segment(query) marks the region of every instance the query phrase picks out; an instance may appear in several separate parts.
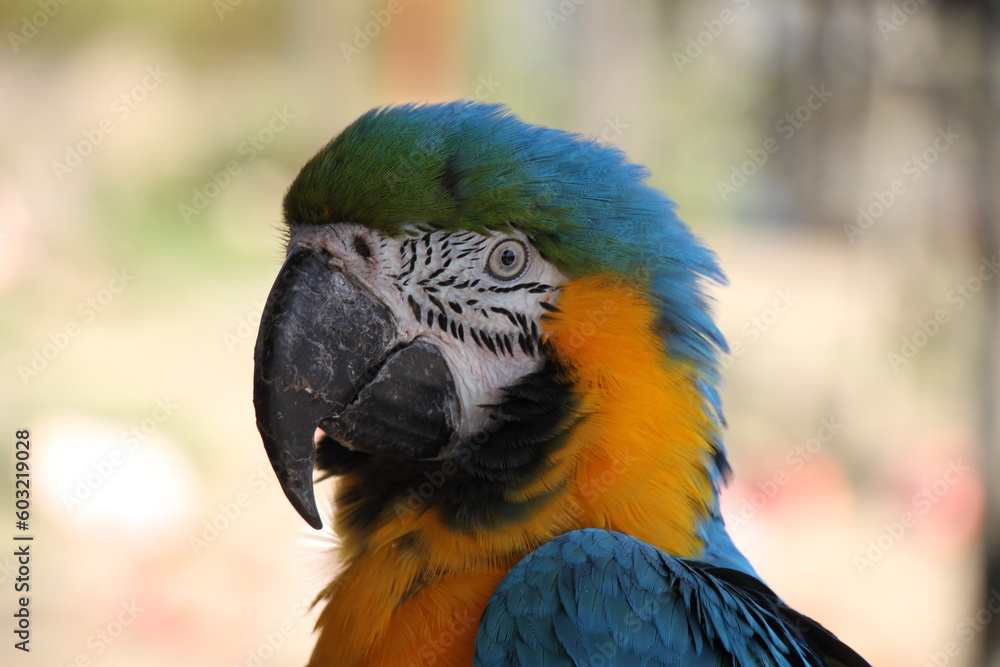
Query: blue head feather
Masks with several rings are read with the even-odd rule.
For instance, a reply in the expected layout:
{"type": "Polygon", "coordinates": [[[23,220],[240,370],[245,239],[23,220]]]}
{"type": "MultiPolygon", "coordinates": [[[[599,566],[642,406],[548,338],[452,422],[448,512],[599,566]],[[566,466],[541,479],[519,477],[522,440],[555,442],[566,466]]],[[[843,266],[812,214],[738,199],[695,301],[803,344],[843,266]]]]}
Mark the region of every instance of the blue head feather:
{"type": "Polygon", "coordinates": [[[284,205],[289,224],[317,224],[349,220],[391,234],[415,223],[436,229],[485,231],[522,230],[543,256],[571,278],[600,273],[612,274],[632,282],[650,294],[659,312],[658,327],[670,355],[694,363],[708,411],[721,422],[721,408],[718,397],[718,353],[727,351],[725,341],[712,319],[703,285],[706,281],[725,282],[716,258],[676,215],[674,202],[647,183],[648,170],[630,162],[620,149],[585,137],[523,122],[502,105],[461,101],[423,106],[408,105],[376,109],[362,116],[319,152],[304,168],[287,194],[284,205]]]}

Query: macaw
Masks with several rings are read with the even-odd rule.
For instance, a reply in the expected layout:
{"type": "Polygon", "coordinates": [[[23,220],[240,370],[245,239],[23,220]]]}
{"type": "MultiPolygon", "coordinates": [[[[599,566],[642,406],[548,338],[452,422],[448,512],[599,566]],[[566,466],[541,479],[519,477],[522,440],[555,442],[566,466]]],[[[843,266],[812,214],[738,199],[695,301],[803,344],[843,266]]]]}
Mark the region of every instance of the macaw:
{"type": "Polygon", "coordinates": [[[611,145],[523,122],[502,105],[462,102],[377,108],[359,118],[306,163],[283,200],[288,252],[265,305],[255,350],[254,405],[265,450],[289,502],[314,529],[323,527],[314,493],[314,472],[335,477],[333,528],[340,571],[319,597],[318,639],[310,666],[867,665],[864,660],[817,623],[791,609],[765,585],[728,536],[719,510],[719,492],[729,471],[722,445],[719,358],[727,347],[711,316],[705,283],[725,281],[714,254],[675,215],[673,202],[645,183],[648,172],[611,145]]]}

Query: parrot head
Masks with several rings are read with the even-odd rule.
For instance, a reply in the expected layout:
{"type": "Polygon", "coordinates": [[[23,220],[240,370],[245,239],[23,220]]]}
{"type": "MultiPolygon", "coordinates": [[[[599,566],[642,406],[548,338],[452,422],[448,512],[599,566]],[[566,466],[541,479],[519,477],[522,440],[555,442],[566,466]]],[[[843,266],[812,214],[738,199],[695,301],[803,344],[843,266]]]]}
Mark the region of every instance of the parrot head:
{"type": "Polygon", "coordinates": [[[599,664],[867,664],[821,626],[788,608],[759,578],[728,536],[719,511],[718,490],[728,470],[721,445],[718,358],[726,346],[710,315],[705,283],[724,281],[715,257],[676,216],[672,201],[645,183],[647,172],[608,144],[522,122],[502,106],[461,102],[377,109],[360,117],[306,164],[283,199],[288,252],[264,308],[255,353],[254,402],[264,447],[287,498],[309,525],[321,529],[313,474],[336,477],[334,527],[341,571],[326,588],[311,665],[536,664],[599,664]]]}
{"type": "MultiPolygon", "coordinates": [[[[676,477],[655,482],[684,486],[682,529],[694,535],[694,515],[711,512],[713,482],[725,466],[718,439],[717,356],[726,346],[709,313],[703,282],[724,280],[714,256],[675,215],[673,202],[644,182],[648,173],[611,146],[576,135],[524,123],[499,104],[459,103],[374,109],[353,123],[306,164],[284,197],[288,253],[264,308],[255,354],[254,399],[258,426],[271,464],[290,503],[313,528],[322,526],[313,491],[314,470],[341,478],[337,493],[337,531],[363,536],[430,512],[449,533],[472,535],[512,529],[521,548],[543,541],[596,512],[611,526],[614,514],[651,512],[639,491],[621,494],[621,508],[569,508],[557,499],[580,492],[582,468],[595,475],[606,467],[624,480],[652,474],[630,442],[655,440],[657,465],[676,477]]],[[[616,497],[611,488],[599,488],[602,497],[616,497]]]]}

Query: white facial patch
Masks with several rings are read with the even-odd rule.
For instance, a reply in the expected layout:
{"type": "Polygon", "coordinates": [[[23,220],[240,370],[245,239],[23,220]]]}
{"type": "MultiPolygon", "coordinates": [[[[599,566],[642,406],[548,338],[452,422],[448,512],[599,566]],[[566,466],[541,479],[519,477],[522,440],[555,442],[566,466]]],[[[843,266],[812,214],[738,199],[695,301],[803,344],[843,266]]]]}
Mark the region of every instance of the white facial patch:
{"type": "Polygon", "coordinates": [[[415,225],[404,229],[404,235],[392,239],[353,222],[300,227],[293,232],[288,245],[314,245],[325,249],[342,262],[346,271],[361,281],[392,310],[398,329],[397,345],[422,337],[436,343],[453,374],[461,404],[460,438],[478,432],[488,424],[487,406],[503,401],[502,389],[516,383],[520,378],[540,369],[544,362],[539,347],[541,333],[539,321],[547,309],[541,304],[554,304],[559,287],[567,278],[538,254],[524,235],[517,232],[487,235],[464,231],[427,231],[415,225]]]}

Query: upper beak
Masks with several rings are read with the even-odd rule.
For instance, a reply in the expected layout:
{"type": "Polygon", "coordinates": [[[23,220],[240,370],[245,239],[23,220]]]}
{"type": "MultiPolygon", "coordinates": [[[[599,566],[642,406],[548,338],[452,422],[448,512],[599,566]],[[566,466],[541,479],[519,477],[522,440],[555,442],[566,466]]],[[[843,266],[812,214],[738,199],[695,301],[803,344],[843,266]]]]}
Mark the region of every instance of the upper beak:
{"type": "Polygon", "coordinates": [[[420,338],[397,345],[398,331],[391,310],[365,286],[344,270],[341,262],[324,250],[301,244],[292,248],[274,283],[263,312],[255,350],[254,399],[257,422],[269,460],[290,503],[313,528],[322,527],[313,489],[313,468],[316,460],[315,433],[318,426],[346,448],[375,455],[411,459],[436,457],[453,439],[459,416],[459,405],[452,376],[438,347],[420,338]]]}

